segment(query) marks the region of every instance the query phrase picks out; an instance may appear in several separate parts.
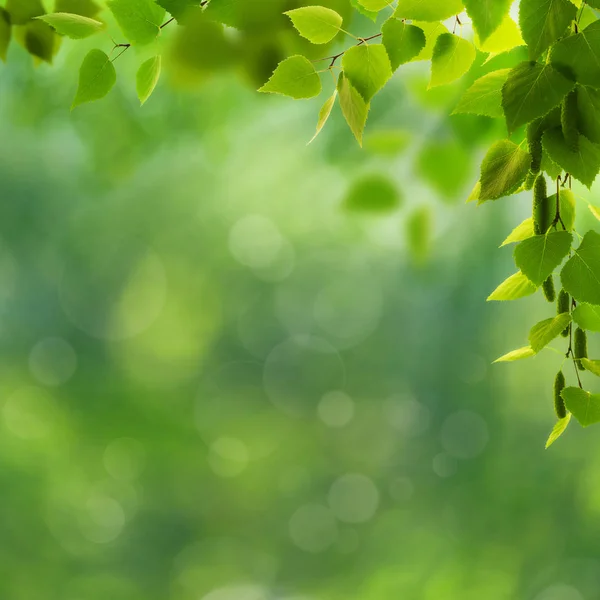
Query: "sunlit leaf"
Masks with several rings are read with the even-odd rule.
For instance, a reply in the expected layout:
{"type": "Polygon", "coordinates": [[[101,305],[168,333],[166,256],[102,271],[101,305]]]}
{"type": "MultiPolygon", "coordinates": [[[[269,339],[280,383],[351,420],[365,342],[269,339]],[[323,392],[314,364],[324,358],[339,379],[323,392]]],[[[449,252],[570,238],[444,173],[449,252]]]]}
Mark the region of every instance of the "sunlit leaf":
{"type": "Polygon", "coordinates": [[[521,242],[515,247],[514,255],[516,264],[527,277],[537,286],[541,285],[561,262],[571,249],[572,235],[565,231],[551,231],[543,235],[536,235],[521,242]]]}
{"type": "Polygon", "coordinates": [[[519,271],[509,277],[497,287],[487,299],[487,301],[506,301],[518,299],[528,296],[536,292],[537,288],[522,272],[519,271]]]}
{"type": "Polygon", "coordinates": [[[502,247],[511,243],[514,243],[522,241],[531,237],[534,235],[533,220],[531,217],[529,217],[516,227],[503,242],[500,247],[502,247]]]}
{"type": "Polygon", "coordinates": [[[392,70],[386,50],[382,44],[365,44],[358,46],[354,46],[345,52],[342,61],[342,66],[346,77],[366,102],[370,101],[373,96],[382,88],[392,75],[392,70]]]}
{"type": "Polygon", "coordinates": [[[105,28],[103,23],[94,19],[75,14],[63,13],[53,13],[37,17],[54,28],[58,33],[73,39],[83,39],[101,31],[105,28]]]}
{"type": "Polygon", "coordinates": [[[107,55],[100,50],[94,49],[87,54],[81,66],[79,74],[79,83],[76,95],[72,105],[72,109],[81,104],[101,99],[111,90],[116,81],[116,72],[113,64],[107,55]]]}
{"type": "Polygon", "coordinates": [[[329,42],[339,33],[343,20],[341,16],[335,11],[322,6],[306,6],[296,9],[290,10],[285,13],[291,20],[294,26],[301,36],[307,39],[314,44],[324,44],[329,42]]]}
{"type": "Polygon", "coordinates": [[[534,356],[536,354],[530,346],[526,346],[512,351],[502,356],[494,361],[494,363],[503,362],[511,362],[523,359],[534,356]]]}
{"type": "Polygon", "coordinates": [[[561,437],[566,430],[570,422],[571,418],[571,414],[569,412],[564,418],[559,420],[554,426],[552,431],[546,443],[545,449],[547,449],[557,440],[561,437]]]}
{"type": "Polygon", "coordinates": [[[595,423],[600,422],[600,395],[590,393],[577,387],[568,387],[563,390],[561,395],[565,402],[566,407],[584,428],[595,423]]]}
{"type": "Polygon", "coordinates": [[[543,349],[545,346],[562,333],[571,321],[571,313],[564,313],[542,321],[536,324],[530,331],[529,336],[530,346],[536,353],[543,349]]]}
{"type": "Polygon", "coordinates": [[[160,77],[161,71],[161,56],[159,55],[146,60],[140,67],[137,73],[136,80],[136,88],[138,97],[142,105],[146,102],[154,90],[160,77]]]}
{"type": "Polygon", "coordinates": [[[316,96],[320,93],[322,88],[320,79],[313,65],[309,60],[302,56],[296,55],[286,59],[279,64],[271,77],[265,85],[259,89],[260,92],[281,94],[297,99],[310,98],[316,96]]]}

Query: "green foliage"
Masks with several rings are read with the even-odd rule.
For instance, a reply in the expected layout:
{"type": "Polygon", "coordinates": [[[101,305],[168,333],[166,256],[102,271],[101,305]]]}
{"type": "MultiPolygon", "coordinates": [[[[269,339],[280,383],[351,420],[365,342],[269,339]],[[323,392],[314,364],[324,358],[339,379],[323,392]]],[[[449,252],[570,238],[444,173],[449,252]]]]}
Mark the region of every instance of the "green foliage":
{"type": "Polygon", "coordinates": [[[521,271],[519,271],[509,277],[497,287],[487,299],[489,301],[499,301],[516,300],[531,295],[537,290],[537,286],[532,283],[521,271]]]}
{"type": "Polygon", "coordinates": [[[565,38],[553,46],[550,55],[550,60],[553,66],[571,79],[582,85],[588,85],[594,87],[599,87],[600,69],[600,22],[596,21],[590,25],[580,33],[565,38]]]}
{"type": "Polygon", "coordinates": [[[524,240],[534,235],[534,231],[533,218],[530,217],[526,219],[511,232],[503,242],[500,247],[502,247],[509,244],[519,242],[524,240]]]}
{"type": "Polygon", "coordinates": [[[57,33],[61,34],[73,39],[83,39],[101,31],[104,27],[103,23],[94,19],[75,14],[65,13],[54,13],[36,17],[42,20],[55,29],[57,33]]]}
{"type": "Polygon", "coordinates": [[[397,70],[401,65],[409,62],[419,55],[426,45],[426,37],[424,32],[421,28],[398,19],[392,18],[384,23],[382,27],[382,41],[388,55],[392,70],[397,70]]]}
{"type": "MultiPolygon", "coordinates": [[[[560,264],[571,248],[572,235],[565,231],[550,231],[543,235],[536,235],[521,242],[516,247],[514,253],[515,263],[528,278],[536,285],[541,285],[545,279],[550,276],[556,267],[560,264]]],[[[570,292],[569,288],[565,286],[563,277],[563,287],[570,292]]]]}
{"type": "Polygon", "coordinates": [[[545,132],[543,138],[543,147],[552,161],[575,178],[580,181],[590,189],[600,169],[600,147],[593,143],[580,134],[576,152],[569,145],[565,139],[560,129],[556,128],[545,132]]]}
{"type": "MultiPolygon", "coordinates": [[[[463,95],[458,105],[454,110],[454,114],[474,114],[492,117],[496,118],[500,118],[504,116],[502,104],[502,89],[510,73],[510,69],[501,69],[487,74],[478,79],[463,95]]],[[[540,138],[540,162],[541,160],[541,136],[540,138]]],[[[532,149],[530,144],[529,151],[531,153],[532,149]]]]}
{"type": "MultiPolygon", "coordinates": [[[[56,0],[53,7],[38,0],[6,0],[0,11],[0,58],[5,60],[13,38],[37,61],[53,62],[64,35],[76,41],[106,29],[107,36],[95,35],[99,47],[84,57],[73,107],[105,97],[116,82],[115,61],[132,46],[154,45],[143,54],[136,78],[136,91],[142,105],[153,92],[163,69],[170,68],[175,81],[186,84],[229,69],[261,82],[260,91],[301,99],[317,97],[326,86],[326,93],[320,101],[315,138],[327,124],[336,103],[356,140],[361,146],[370,108],[393,104],[389,96],[379,98],[396,72],[404,78],[403,64],[432,60],[429,88],[410,72],[405,89],[415,92],[427,109],[447,110],[450,90],[455,108],[448,128],[426,135],[414,153],[414,172],[444,198],[453,198],[464,190],[470,170],[468,151],[501,130],[489,119],[501,119],[509,137],[493,142],[483,158],[477,182],[469,199],[482,203],[533,190],[532,213],[506,237],[502,245],[515,243],[514,258],[518,271],[497,287],[488,300],[507,301],[532,295],[540,286],[547,300],[555,301],[554,275],[559,273],[562,287],[557,300],[557,316],[544,319],[530,330],[530,345],[497,359],[504,363],[534,355],[562,333],[570,338],[576,322],[574,346],[566,348],[566,357],[582,367],[581,340],[586,331],[600,331],[600,234],[585,231],[580,245],[574,248],[576,206],[573,179],[590,188],[600,171],[600,38],[599,1],[521,0],[518,25],[509,17],[510,0],[327,0],[320,5],[282,0],[107,0],[113,19],[100,13],[102,5],[92,0],[56,0]],[[471,40],[462,30],[465,9],[476,33],[471,40]],[[111,37],[116,40],[109,55],[101,46],[111,37]],[[166,36],[161,30],[175,20],[166,36]],[[454,85],[440,94],[436,87],[454,85]],[[372,20],[352,19],[358,13],[372,20]],[[332,50],[323,47],[334,42],[339,45],[332,50]],[[366,21],[371,30],[359,31],[366,21]],[[455,18],[449,29],[445,19],[455,18]],[[163,62],[161,49],[168,48],[163,62]]],[[[402,198],[396,185],[378,174],[357,177],[342,206],[351,211],[381,213],[396,210],[402,198]]],[[[431,241],[431,208],[410,209],[405,231],[408,250],[417,263],[428,254],[431,241]]],[[[549,446],[565,429],[571,416],[556,404],[559,396],[582,424],[593,422],[580,409],[597,401],[578,386],[554,394],[559,420],[548,441],[549,446]]],[[[394,157],[407,142],[405,136],[399,145],[393,141],[380,153],[377,144],[367,144],[369,153],[394,157]]],[[[600,211],[591,204],[590,209],[598,219],[600,211]]]]}
{"type": "Polygon", "coordinates": [[[476,52],[474,47],[470,42],[450,33],[442,33],[437,39],[433,52],[432,61],[432,73],[430,87],[434,87],[448,84],[463,76],[470,68],[476,56],[476,52]]]}
{"type": "Polygon", "coordinates": [[[561,395],[565,402],[566,408],[577,420],[580,424],[584,427],[600,422],[600,395],[591,393],[577,387],[568,387],[563,390],[561,395]]]}
{"type": "Polygon", "coordinates": [[[521,0],[519,11],[519,23],[523,37],[528,46],[531,60],[536,60],[557,40],[563,36],[569,26],[576,16],[577,8],[568,0],[521,0]]]}
{"type": "Polygon", "coordinates": [[[153,41],[158,35],[165,16],[165,10],[152,0],[109,0],[107,3],[123,33],[132,44],[145,45],[153,41]]]}
{"type": "Polygon", "coordinates": [[[578,302],[585,302],[595,305],[600,303],[600,234],[590,230],[584,237],[579,247],[573,249],[573,255],[564,266],[561,272],[562,287],[578,302]]]}
{"type": "Polygon", "coordinates": [[[409,19],[425,21],[438,21],[447,19],[461,12],[463,8],[462,4],[462,0],[398,0],[397,8],[393,16],[403,19],[409,19]]]}
{"type": "Polygon", "coordinates": [[[269,93],[274,93],[289,96],[296,99],[311,98],[318,95],[321,91],[321,82],[317,73],[312,63],[300,54],[289,58],[280,63],[275,71],[269,80],[259,91],[269,93]]]}
{"type": "Polygon", "coordinates": [[[552,318],[546,319],[537,324],[530,330],[529,337],[530,346],[535,353],[539,352],[561,333],[570,322],[571,318],[570,313],[565,313],[552,318]]]}
{"type": "Polygon", "coordinates": [[[339,97],[341,110],[345,119],[358,142],[362,146],[362,138],[369,110],[369,105],[351,83],[344,73],[341,73],[338,80],[337,89],[339,97]]]}
{"type": "Polygon", "coordinates": [[[113,64],[108,56],[103,52],[99,50],[91,50],[86,56],[81,66],[79,76],[79,83],[76,95],[73,101],[72,108],[82,104],[103,98],[112,88],[116,82],[116,72],[113,64]]]}
{"type": "Polygon", "coordinates": [[[336,11],[320,6],[308,6],[289,11],[285,13],[291,20],[294,26],[300,34],[314,44],[325,44],[331,41],[340,31],[343,21],[342,17],[336,11]]]}
{"type": "Polygon", "coordinates": [[[494,200],[514,193],[523,182],[530,168],[531,162],[531,156],[516,144],[508,140],[503,140],[493,145],[485,156],[481,166],[481,190],[479,196],[480,203],[489,200],[494,200]]]}
{"type": "Polygon", "coordinates": [[[550,65],[533,62],[524,62],[513,69],[510,73],[502,91],[503,102],[502,102],[509,132],[513,132],[517,128],[545,115],[553,108],[559,105],[563,99],[574,87],[574,83],[565,77],[550,65]]]}
{"type": "Polygon", "coordinates": [[[358,46],[354,46],[344,53],[342,61],[342,66],[347,79],[364,100],[368,103],[373,97],[386,83],[392,77],[392,68],[385,47],[381,44],[365,44],[358,46]]]}
{"type": "Polygon", "coordinates": [[[142,105],[146,102],[154,90],[160,77],[161,71],[161,56],[155,56],[145,61],[140,67],[137,73],[136,80],[136,88],[139,100],[142,105]]]}
{"type": "Polygon", "coordinates": [[[588,331],[600,332],[600,306],[586,303],[579,303],[573,312],[573,319],[577,324],[581,328],[588,331]]]}
{"type": "Polygon", "coordinates": [[[511,4],[511,0],[464,0],[465,7],[469,16],[473,20],[473,25],[481,41],[488,39],[499,27],[508,13],[511,4]]]}

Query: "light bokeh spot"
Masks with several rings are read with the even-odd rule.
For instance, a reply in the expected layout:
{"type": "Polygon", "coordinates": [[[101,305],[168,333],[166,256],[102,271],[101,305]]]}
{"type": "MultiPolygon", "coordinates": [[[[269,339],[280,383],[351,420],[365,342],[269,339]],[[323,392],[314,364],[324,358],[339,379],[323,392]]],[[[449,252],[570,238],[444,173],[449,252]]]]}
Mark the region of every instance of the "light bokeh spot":
{"type": "Polygon", "coordinates": [[[361,523],[370,520],[376,513],[379,503],[379,491],[371,479],[363,474],[351,473],[339,477],[331,486],[328,496],[328,503],[335,516],[341,521],[349,523],[361,523]]]}
{"type": "Polygon", "coordinates": [[[66,382],[72,377],[76,370],[77,366],[77,357],[75,352],[70,344],[61,338],[48,338],[38,342],[32,349],[29,356],[29,368],[33,376],[41,383],[48,386],[57,386],[66,382]]]}
{"type": "Polygon", "coordinates": [[[315,504],[308,504],[299,508],[292,516],[289,523],[289,532],[292,542],[299,548],[310,553],[319,553],[324,551],[335,543],[338,537],[338,527],[333,513],[327,508],[321,505],[315,504]]]}
{"type": "Polygon", "coordinates": [[[249,461],[249,453],[245,444],[240,439],[225,437],[221,437],[211,444],[208,459],[208,463],[215,474],[225,478],[234,477],[242,473],[246,467],[249,461]]]}
{"type": "Polygon", "coordinates": [[[318,415],[322,422],[326,425],[333,428],[341,428],[348,424],[352,419],[354,415],[354,402],[347,394],[342,391],[337,390],[326,393],[322,398],[317,408],[318,415]]]}

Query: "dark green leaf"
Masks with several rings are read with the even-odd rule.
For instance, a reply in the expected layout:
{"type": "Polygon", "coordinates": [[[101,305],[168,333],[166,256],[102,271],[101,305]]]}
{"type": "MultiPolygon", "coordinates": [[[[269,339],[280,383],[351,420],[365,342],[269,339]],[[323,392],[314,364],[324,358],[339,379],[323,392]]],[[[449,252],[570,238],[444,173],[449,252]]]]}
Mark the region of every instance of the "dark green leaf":
{"type": "Polygon", "coordinates": [[[397,19],[392,18],[385,22],[382,28],[382,40],[390,61],[393,72],[401,65],[411,61],[423,50],[426,44],[426,38],[425,34],[421,28],[397,19]]]}
{"type": "Polygon", "coordinates": [[[574,87],[574,83],[555,70],[551,65],[527,62],[523,62],[512,70],[502,90],[504,111],[507,121],[509,132],[513,132],[518,127],[545,115],[553,108],[559,105],[562,100],[574,87]]]}
{"type": "Polygon", "coordinates": [[[576,16],[577,8],[567,0],[521,0],[519,11],[519,22],[522,34],[529,48],[530,58],[535,60],[558,39],[563,35],[576,16]]]}

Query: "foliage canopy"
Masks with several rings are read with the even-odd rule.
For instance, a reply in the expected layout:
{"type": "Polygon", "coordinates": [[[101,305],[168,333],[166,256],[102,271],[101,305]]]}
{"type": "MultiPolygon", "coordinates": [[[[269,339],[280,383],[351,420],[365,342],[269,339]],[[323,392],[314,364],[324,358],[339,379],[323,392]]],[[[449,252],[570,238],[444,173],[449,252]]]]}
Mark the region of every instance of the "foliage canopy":
{"type": "MultiPolygon", "coordinates": [[[[574,229],[575,197],[571,191],[573,179],[590,188],[600,170],[600,4],[595,0],[520,0],[518,24],[510,17],[511,0],[328,0],[319,5],[281,0],[108,0],[105,6],[93,0],[55,0],[51,11],[41,0],[6,0],[0,11],[0,58],[6,59],[8,46],[13,38],[37,60],[51,63],[64,36],[78,41],[111,33],[125,41],[114,42],[110,54],[99,48],[89,49],[82,60],[73,107],[105,97],[117,80],[116,59],[132,47],[148,47],[153,51],[140,62],[135,85],[141,104],[147,101],[161,78],[163,48],[155,52],[152,46],[171,22],[179,30],[166,52],[177,57],[181,73],[200,77],[219,67],[245,62],[261,91],[300,99],[313,98],[329,87],[318,117],[316,136],[325,126],[336,103],[357,141],[361,145],[372,101],[403,64],[431,60],[430,89],[451,84],[477,68],[479,74],[456,105],[453,112],[505,120],[507,137],[494,143],[481,162],[480,179],[469,199],[481,204],[525,191],[532,190],[532,217],[517,227],[502,245],[515,244],[514,257],[518,271],[500,284],[487,300],[504,301],[530,296],[540,289],[550,303],[557,302],[556,314],[532,326],[528,345],[497,359],[502,362],[533,357],[562,335],[568,339],[564,360],[572,361],[576,386],[554,385],[558,422],[548,443],[554,442],[567,427],[571,413],[584,427],[600,420],[600,396],[584,390],[580,370],[597,376],[600,371],[587,356],[586,331],[600,331],[600,235],[591,230],[581,237],[574,229]],[[361,38],[346,30],[352,17],[359,12],[381,25],[378,33],[361,38]],[[284,45],[273,42],[279,31],[293,28],[295,37],[284,45]],[[462,35],[464,19],[470,19],[475,33],[472,40],[462,35]],[[329,56],[324,48],[333,43],[345,44],[345,49],[329,56]],[[260,54],[270,73],[264,73],[251,61],[260,54]],[[561,290],[553,288],[558,270],[561,290]]],[[[399,198],[376,181],[378,204],[395,206],[399,198]]],[[[356,204],[361,192],[357,187],[349,204],[356,204]]],[[[416,216],[415,231],[425,221],[416,216]]]]}

